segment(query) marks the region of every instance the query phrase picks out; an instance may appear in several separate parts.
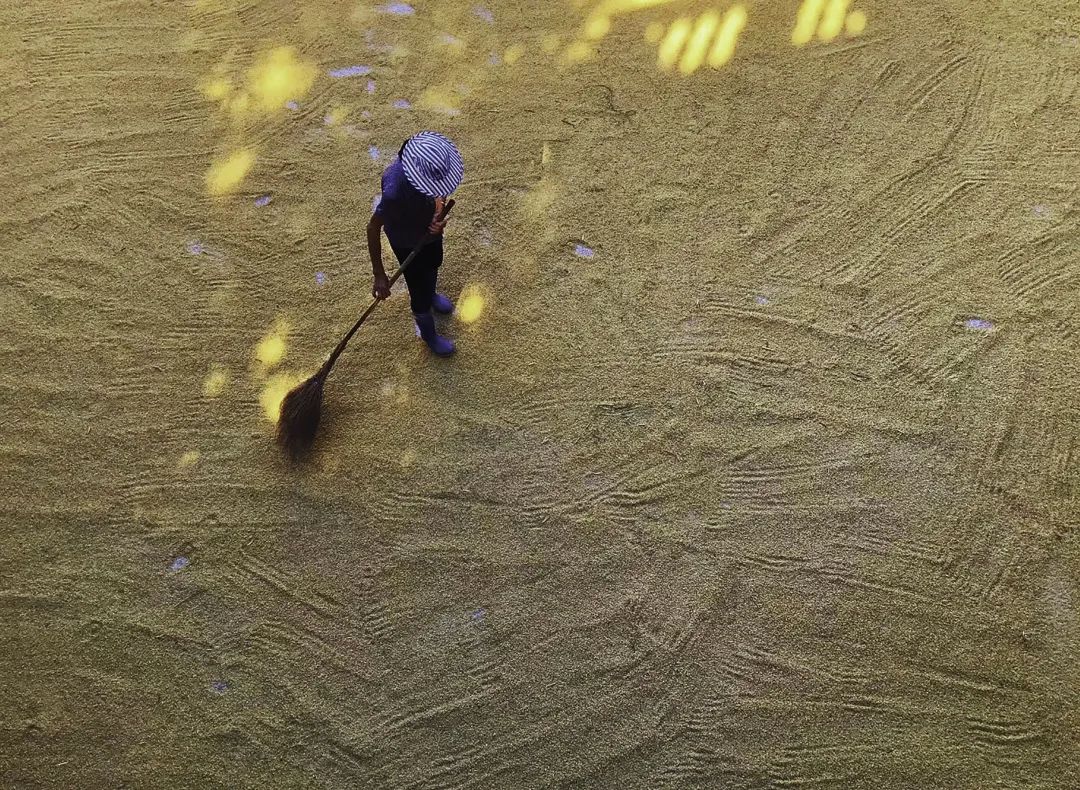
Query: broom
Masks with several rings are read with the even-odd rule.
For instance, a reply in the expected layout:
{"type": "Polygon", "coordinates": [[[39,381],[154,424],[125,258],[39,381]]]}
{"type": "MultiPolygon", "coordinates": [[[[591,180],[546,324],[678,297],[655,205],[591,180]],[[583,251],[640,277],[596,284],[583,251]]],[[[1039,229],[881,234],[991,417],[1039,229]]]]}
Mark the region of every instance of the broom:
{"type": "MultiPolygon", "coordinates": [[[[277,426],[277,440],[286,452],[295,459],[311,447],[320,421],[324,384],[336,360],[344,350],[348,342],[372,312],[381,300],[375,299],[341,340],[316,374],[289,391],[282,401],[277,426]]],[[[433,237],[428,233],[416,248],[410,253],[397,271],[389,280],[391,286],[395,283],[419,252],[433,237]]],[[[438,216],[438,221],[444,220],[456,201],[449,199],[438,216]]]]}

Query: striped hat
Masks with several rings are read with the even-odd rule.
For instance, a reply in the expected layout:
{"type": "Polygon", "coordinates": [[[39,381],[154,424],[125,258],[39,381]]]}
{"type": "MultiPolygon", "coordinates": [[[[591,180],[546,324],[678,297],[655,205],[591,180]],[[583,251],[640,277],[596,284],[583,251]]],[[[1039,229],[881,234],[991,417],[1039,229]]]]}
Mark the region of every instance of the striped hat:
{"type": "Polygon", "coordinates": [[[448,197],[460,184],[463,177],[463,163],[460,154],[452,141],[440,134],[430,131],[423,131],[406,140],[401,149],[401,160],[405,174],[410,184],[421,193],[429,197],[448,197]]]}

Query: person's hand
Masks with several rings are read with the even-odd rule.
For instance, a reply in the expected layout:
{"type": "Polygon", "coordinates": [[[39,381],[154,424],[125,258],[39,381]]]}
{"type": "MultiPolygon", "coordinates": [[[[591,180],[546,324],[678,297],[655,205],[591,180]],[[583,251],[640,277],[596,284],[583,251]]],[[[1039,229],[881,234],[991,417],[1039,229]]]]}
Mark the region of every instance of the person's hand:
{"type": "Polygon", "coordinates": [[[431,235],[441,235],[448,219],[444,218],[441,222],[438,218],[442,210],[445,203],[444,199],[440,197],[435,199],[435,209],[432,221],[429,226],[428,231],[431,235]]]}
{"type": "Polygon", "coordinates": [[[389,278],[384,274],[374,276],[372,291],[373,297],[379,300],[383,300],[389,298],[391,294],[389,278]]]}

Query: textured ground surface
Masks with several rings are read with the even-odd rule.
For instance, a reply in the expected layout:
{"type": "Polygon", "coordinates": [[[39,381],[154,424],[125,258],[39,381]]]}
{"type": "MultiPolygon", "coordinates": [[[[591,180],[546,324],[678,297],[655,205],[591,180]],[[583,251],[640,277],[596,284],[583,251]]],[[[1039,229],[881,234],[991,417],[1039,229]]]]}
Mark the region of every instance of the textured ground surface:
{"type": "Polygon", "coordinates": [[[411,10],[328,0],[24,1],[0,9],[2,400],[3,509],[0,518],[0,787],[174,788],[1074,788],[1080,785],[1080,495],[1080,209],[1080,17],[1072,3],[855,2],[850,34],[794,46],[797,0],[755,0],[730,62],[684,75],[657,68],[658,37],[710,5],[676,1],[617,15],[585,60],[566,66],[590,10],[567,2],[420,2],[411,10]],[[470,296],[477,320],[450,323],[461,352],[453,362],[432,361],[415,340],[402,294],[381,307],[333,372],[317,458],[298,471],[279,460],[268,416],[284,388],[313,370],[370,297],[362,234],[382,166],[409,132],[440,128],[460,142],[468,172],[447,237],[446,291],[470,296]]]}

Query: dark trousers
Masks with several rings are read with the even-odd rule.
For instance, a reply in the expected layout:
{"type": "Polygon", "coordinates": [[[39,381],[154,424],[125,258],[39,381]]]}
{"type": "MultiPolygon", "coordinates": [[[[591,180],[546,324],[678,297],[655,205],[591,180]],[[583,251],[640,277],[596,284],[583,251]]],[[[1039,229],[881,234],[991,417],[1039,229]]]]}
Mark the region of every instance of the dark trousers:
{"type": "MultiPolygon", "coordinates": [[[[414,313],[422,314],[430,311],[436,290],[438,271],[443,259],[443,251],[442,236],[437,236],[425,245],[405,270],[403,276],[406,281],[410,296],[411,308],[414,313]]],[[[400,265],[413,250],[391,245],[400,265]]]]}

